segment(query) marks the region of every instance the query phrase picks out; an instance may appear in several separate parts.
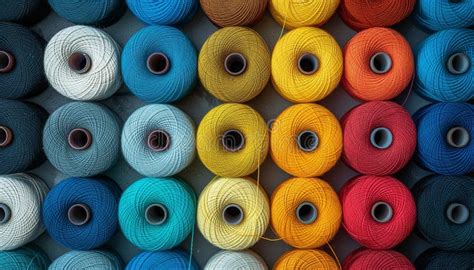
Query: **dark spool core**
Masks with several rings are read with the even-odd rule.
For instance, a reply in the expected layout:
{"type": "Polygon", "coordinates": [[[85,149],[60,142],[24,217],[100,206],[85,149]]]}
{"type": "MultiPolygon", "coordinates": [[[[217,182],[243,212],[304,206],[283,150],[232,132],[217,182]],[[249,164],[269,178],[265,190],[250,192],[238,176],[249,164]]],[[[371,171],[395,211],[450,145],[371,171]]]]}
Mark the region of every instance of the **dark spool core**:
{"type": "Polygon", "coordinates": [[[310,224],[314,223],[317,218],[318,212],[317,213],[317,208],[312,203],[308,202],[303,202],[297,207],[296,212],[296,216],[298,220],[302,223],[307,225],[310,224]]]}
{"type": "Polygon", "coordinates": [[[222,217],[225,222],[230,225],[239,225],[242,221],[244,217],[244,214],[242,208],[238,205],[234,204],[230,204],[226,206],[222,212],[222,217]]]}
{"type": "Polygon", "coordinates": [[[247,66],[247,61],[243,54],[239,53],[231,53],[225,58],[224,63],[224,67],[227,73],[231,75],[236,76],[243,74],[246,70],[247,66]]]}
{"type": "Polygon", "coordinates": [[[315,55],[308,53],[304,53],[306,54],[301,55],[299,59],[298,60],[298,68],[301,73],[305,75],[311,75],[317,72],[318,70],[320,65],[319,60],[315,55]]]}
{"type": "Polygon", "coordinates": [[[308,130],[300,133],[297,138],[297,144],[300,149],[305,152],[311,152],[317,149],[317,148],[319,144],[319,138],[315,132],[308,130]]]}
{"type": "Polygon", "coordinates": [[[169,59],[164,53],[158,52],[159,53],[154,53],[149,56],[147,60],[147,67],[150,72],[156,75],[161,75],[165,74],[169,71],[170,67],[170,63],[169,59]]]}
{"type": "Polygon", "coordinates": [[[386,223],[390,221],[392,219],[393,215],[393,210],[391,206],[388,203],[384,202],[376,202],[373,206],[371,210],[371,215],[373,219],[374,220],[379,223],[386,223]]]}
{"type": "Polygon", "coordinates": [[[381,127],[377,128],[376,128],[371,132],[370,137],[370,141],[373,147],[383,150],[388,148],[392,145],[393,141],[393,135],[391,131],[387,128],[381,127]]]}
{"type": "Polygon", "coordinates": [[[149,135],[147,141],[148,147],[154,151],[158,152],[162,152],[167,150],[168,149],[169,149],[171,143],[171,139],[168,133],[162,130],[153,130],[149,135]]]}
{"type": "Polygon", "coordinates": [[[392,60],[390,56],[386,53],[384,52],[380,52],[373,55],[370,60],[370,68],[374,73],[379,74],[384,74],[388,72],[389,72],[392,67],[392,60]]]}
{"type": "Polygon", "coordinates": [[[91,61],[90,56],[84,53],[78,52],[74,52],[76,53],[71,54],[68,60],[68,64],[71,69],[76,73],[78,74],[82,74],[87,73],[90,69],[92,64],[91,61]]]}
{"type": "Polygon", "coordinates": [[[11,211],[9,207],[6,204],[0,203],[0,224],[4,224],[8,222],[10,219],[11,215],[11,211]]]}
{"type": "Polygon", "coordinates": [[[462,53],[458,53],[451,55],[448,60],[446,65],[449,72],[454,75],[460,75],[465,73],[469,70],[471,66],[471,62],[469,57],[466,54],[462,53]]]}
{"type": "Polygon", "coordinates": [[[447,134],[447,141],[450,146],[457,148],[462,148],[467,146],[470,142],[470,135],[468,131],[465,128],[461,127],[454,127],[449,130],[447,134]]]}
{"type": "Polygon", "coordinates": [[[222,139],[222,144],[225,150],[231,152],[236,152],[240,150],[244,147],[245,143],[245,138],[241,132],[237,130],[228,130],[223,134],[222,139]]]}
{"type": "Polygon", "coordinates": [[[91,217],[91,213],[89,208],[87,205],[83,204],[73,204],[68,210],[68,219],[73,225],[80,226],[85,224],[89,221],[91,217]]]}
{"type": "Polygon", "coordinates": [[[152,225],[160,225],[166,222],[168,215],[167,209],[164,205],[160,204],[150,204],[145,211],[145,218],[148,223],[152,225]]]}
{"type": "Polygon", "coordinates": [[[462,224],[466,223],[469,218],[470,214],[469,210],[465,205],[457,203],[453,203],[449,205],[447,210],[446,213],[447,218],[452,222],[459,225],[462,224]]]}
{"type": "Polygon", "coordinates": [[[7,127],[3,126],[0,126],[0,147],[4,147],[8,146],[12,143],[13,139],[13,134],[11,130],[7,127]]]}
{"type": "Polygon", "coordinates": [[[5,73],[10,72],[13,68],[15,63],[15,59],[13,55],[5,51],[0,51],[0,73],[5,73]]]}
{"type": "Polygon", "coordinates": [[[76,128],[71,131],[68,136],[68,142],[71,148],[75,149],[76,150],[84,150],[90,147],[92,143],[92,137],[91,133],[87,130],[82,128],[76,128]]]}

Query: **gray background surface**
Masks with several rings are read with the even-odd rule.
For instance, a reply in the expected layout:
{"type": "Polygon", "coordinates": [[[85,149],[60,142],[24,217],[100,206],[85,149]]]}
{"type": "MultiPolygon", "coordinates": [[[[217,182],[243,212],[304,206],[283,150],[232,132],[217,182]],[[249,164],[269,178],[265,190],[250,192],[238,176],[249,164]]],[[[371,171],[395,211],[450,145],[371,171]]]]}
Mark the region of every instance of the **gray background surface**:
{"type": "MultiPolygon", "coordinates": [[[[210,95],[199,85],[192,94],[175,104],[191,116],[197,125],[210,109],[222,103],[210,95]]],[[[247,103],[258,110],[267,121],[276,118],[282,110],[292,104],[280,97],[269,84],[260,96],[247,103]]],[[[217,29],[200,10],[192,21],[182,28],[195,45],[199,49],[207,38],[217,29]]],[[[121,90],[111,98],[102,102],[116,112],[124,120],[136,109],[146,104],[136,98],[123,86],[121,90]]],[[[145,25],[132,15],[128,10],[119,22],[105,29],[122,47],[131,36],[145,25]]],[[[198,194],[214,176],[204,167],[197,157],[193,164],[179,175],[192,185],[198,194]]],[[[347,94],[339,87],[335,92],[319,103],[327,107],[339,118],[351,108],[359,103],[347,94]]],[[[262,184],[270,196],[274,188],[289,177],[274,164],[268,157],[261,169],[261,180],[262,184]]],[[[66,21],[52,11],[48,17],[33,27],[33,30],[47,40],[60,30],[74,24],[66,21]]],[[[274,242],[262,240],[252,249],[262,256],[271,268],[281,254],[291,248],[281,241],[274,242]]],[[[123,189],[142,177],[129,167],[122,159],[117,165],[105,174],[118,182],[123,189]]],[[[267,12],[262,21],[254,27],[272,48],[280,36],[281,28],[267,12]]],[[[193,255],[202,268],[208,259],[219,250],[201,236],[196,226],[193,255]]],[[[357,174],[340,161],[334,169],[321,178],[327,180],[338,192],[346,181],[357,174]]],[[[355,33],[341,21],[336,14],[327,24],[322,27],[333,35],[342,47],[355,33]]],[[[70,101],[50,88],[31,100],[45,107],[50,113],[62,105],[70,101]]],[[[340,261],[359,246],[342,229],[331,243],[334,248],[340,261]]],[[[121,233],[117,234],[107,245],[118,252],[127,263],[139,250],[126,240],[121,233]]],[[[427,243],[413,235],[397,248],[413,260],[423,251],[429,247],[427,243]]],[[[415,27],[409,18],[395,27],[399,31],[407,38],[413,47],[428,35],[415,27]]],[[[51,163],[47,162],[32,172],[42,177],[51,187],[67,177],[51,167],[51,163]]],[[[65,248],[56,243],[45,233],[34,242],[40,246],[46,251],[50,258],[54,259],[66,252],[65,248]]],[[[405,105],[411,113],[428,103],[411,91],[406,91],[394,101],[405,105]]],[[[396,176],[409,186],[427,174],[415,165],[411,164],[396,176]]],[[[269,228],[266,237],[275,237],[269,228]]],[[[187,239],[182,246],[187,248],[191,240],[187,239]]]]}

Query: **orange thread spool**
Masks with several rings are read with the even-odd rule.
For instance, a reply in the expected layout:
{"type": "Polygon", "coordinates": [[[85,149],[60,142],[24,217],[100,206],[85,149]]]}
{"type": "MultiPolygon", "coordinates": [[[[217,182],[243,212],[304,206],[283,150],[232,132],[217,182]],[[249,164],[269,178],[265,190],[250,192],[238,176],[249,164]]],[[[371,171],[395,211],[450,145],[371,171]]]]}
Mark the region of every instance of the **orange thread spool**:
{"type": "Polygon", "coordinates": [[[279,258],[272,270],[302,269],[307,270],[317,270],[321,269],[330,270],[340,270],[339,266],[333,258],[323,251],[319,250],[294,250],[286,253],[281,257],[279,258]]]}

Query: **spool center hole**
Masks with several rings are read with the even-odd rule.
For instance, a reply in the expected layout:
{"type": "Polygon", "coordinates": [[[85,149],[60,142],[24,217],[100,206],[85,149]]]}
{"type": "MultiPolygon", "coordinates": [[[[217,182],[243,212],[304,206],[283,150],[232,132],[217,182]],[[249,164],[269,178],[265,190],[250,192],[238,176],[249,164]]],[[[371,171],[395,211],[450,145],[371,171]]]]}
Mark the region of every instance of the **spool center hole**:
{"type": "Polygon", "coordinates": [[[160,130],[156,130],[156,131],[151,132],[148,138],[148,145],[152,150],[159,151],[159,152],[164,151],[168,149],[170,144],[170,136],[164,131],[160,130]]]}
{"type": "Polygon", "coordinates": [[[225,222],[231,225],[237,225],[241,223],[243,219],[243,212],[241,208],[239,206],[235,205],[229,205],[224,209],[223,214],[223,218],[225,222]]]}
{"type": "Polygon", "coordinates": [[[461,148],[465,147],[469,144],[470,140],[470,135],[468,131],[464,128],[462,127],[456,127],[449,130],[447,136],[447,140],[449,145],[456,148],[461,148]]]}
{"type": "Polygon", "coordinates": [[[92,138],[90,132],[84,129],[79,128],[71,131],[68,138],[69,145],[74,149],[78,150],[82,150],[86,149],[90,146],[92,142],[92,138]]]}
{"type": "Polygon", "coordinates": [[[242,54],[238,53],[232,53],[227,56],[224,62],[224,64],[226,71],[230,74],[235,76],[240,75],[245,71],[247,66],[247,62],[245,58],[242,54]]]}
{"type": "Polygon", "coordinates": [[[154,204],[147,207],[145,215],[146,215],[146,219],[148,223],[154,225],[158,225],[162,224],[166,221],[167,217],[167,210],[163,205],[159,204],[154,204]]]}
{"type": "Polygon", "coordinates": [[[90,57],[86,54],[77,52],[70,55],[68,62],[69,67],[75,72],[79,74],[85,73],[90,70],[91,62],[90,57]]]}
{"type": "Polygon", "coordinates": [[[7,212],[8,210],[6,208],[2,207],[0,207],[0,224],[2,224],[7,222],[9,218],[9,214],[7,212]]]}
{"type": "Polygon", "coordinates": [[[385,128],[377,128],[372,131],[372,132],[370,136],[371,145],[379,149],[386,149],[390,147],[393,141],[393,135],[389,129],[385,128]]]}
{"type": "Polygon", "coordinates": [[[468,209],[465,205],[456,203],[453,203],[448,207],[447,212],[447,218],[452,222],[456,224],[461,224],[466,223],[468,219],[470,214],[468,209]]]}
{"type": "Polygon", "coordinates": [[[317,216],[317,210],[315,206],[311,203],[306,202],[299,205],[296,211],[296,214],[299,221],[304,224],[310,224],[314,222],[316,220],[317,216]]]}
{"type": "Polygon", "coordinates": [[[372,209],[371,214],[374,220],[380,223],[385,223],[391,220],[393,215],[393,210],[390,205],[384,202],[378,202],[373,205],[372,209]]]}
{"type": "Polygon", "coordinates": [[[370,61],[370,67],[373,72],[378,74],[382,74],[386,73],[391,69],[392,65],[392,59],[387,53],[381,52],[373,55],[370,61]]]}
{"type": "Polygon", "coordinates": [[[81,204],[78,204],[71,206],[68,211],[68,218],[71,223],[77,226],[80,226],[85,224],[89,221],[90,217],[90,212],[89,208],[85,205],[81,204]]]}
{"type": "Polygon", "coordinates": [[[319,139],[316,133],[312,131],[302,131],[298,136],[297,141],[298,147],[302,150],[306,152],[314,151],[317,147],[319,143],[319,139]]]}
{"type": "Polygon", "coordinates": [[[147,66],[150,72],[154,74],[160,75],[164,74],[168,71],[170,67],[170,63],[168,58],[165,54],[161,53],[153,53],[148,57],[147,62],[147,66]]]}
{"type": "Polygon", "coordinates": [[[245,140],[243,135],[240,131],[236,130],[228,130],[230,131],[226,131],[222,137],[222,142],[224,149],[231,152],[235,152],[241,150],[245,144],[245,140]]]}
{"type": "Polygon", "coordinates": [[[458,53],[451,55],[449,59],[448,60],[447,67],[449,72],[453,74],[458,75],[465,73],[470,69],[471,63],[470,59],[466,54],[462,53],[458,53]]]}
{"type": "Polygon", "coordinates": [[[10,58],[6,52],[0,51],[0,70],[3,70],[7,68],[10,64],[10,58]]]}
{"type": "Polygon", "coordinates": [[[315,73],[319,68],[319,61],[317,57],[315,55],[311,54],[304,54],[299,58],[298,63],[298,68],[300,72],[306,75],[310,75],[315,73]]]}
{"type": "Polygon", "coordinates": [[[2,146],[7,144],[8,137],[8,133],[6,132],[8,132],[5,128],[1,127],[0,128],[0,145],[2,145],[2,146]]]}

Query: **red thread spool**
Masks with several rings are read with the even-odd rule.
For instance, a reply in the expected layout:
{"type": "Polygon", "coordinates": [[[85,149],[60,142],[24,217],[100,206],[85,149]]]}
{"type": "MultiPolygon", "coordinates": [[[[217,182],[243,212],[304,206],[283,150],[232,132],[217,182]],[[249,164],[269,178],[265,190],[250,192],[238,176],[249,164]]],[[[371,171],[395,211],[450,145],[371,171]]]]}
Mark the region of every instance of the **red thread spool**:
{"type": "Polygon", "coordinates": [[[411,270],[415,270],[414,265],[405,256],[398,252],[391,250],[381,250],[359,249],[350,254],[344,261],[342,267],[343,270],[365,270],[369,269],[374,270],[396,269],[411,270]]]}
{"type": "Polygon", "coordinates": [[[340,10],[340,15],[346,24],[355,30],[360,30],[372,27],[384,27],[391,26],[398,23],[411,14],[416,4],[416,0],[342,0],[340,10]]]}
{"type": "Polygon", "coordinates": [[[416,206],[413,198],[408,188],[395,178],[388,176],[381,177],[377,176],[361,176],[351,180],[345,185],[340,193],[340,197],[343,210],[343,226],[349,235],[363,246],[374,249],[390,249],[396,246],[406,239],[413,229],[416,219],[416,206]]]}
{"type": "Polygon", "coordinates": [[[410,85],[414,75],[414,58],[411,47],[404,37],[394,30],[390,29],[377,27],[365,30],[355,35],[345,46],[343,51],[344,59],[344,70],[341,85],[349,94],[358,99],[366,101],[375,100],[390,100],[397,96],[410,85]]]}
{"type": "Polygon", "coordinates": [[[390,175],[396,173],[408,163],[412,157],[416,149],[417,136],[416,127],[409,113],[402,107],[396,103],[385,101],[373,101],[365,103],[354,108],[343,117],[342,122],[344,147],[343,152],[343,158],[346,164],[362,174],[373,175],[390,175]]]}

